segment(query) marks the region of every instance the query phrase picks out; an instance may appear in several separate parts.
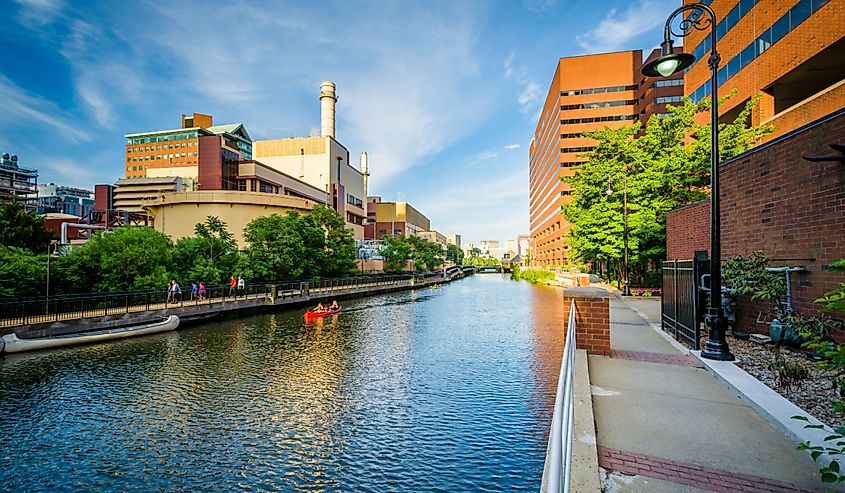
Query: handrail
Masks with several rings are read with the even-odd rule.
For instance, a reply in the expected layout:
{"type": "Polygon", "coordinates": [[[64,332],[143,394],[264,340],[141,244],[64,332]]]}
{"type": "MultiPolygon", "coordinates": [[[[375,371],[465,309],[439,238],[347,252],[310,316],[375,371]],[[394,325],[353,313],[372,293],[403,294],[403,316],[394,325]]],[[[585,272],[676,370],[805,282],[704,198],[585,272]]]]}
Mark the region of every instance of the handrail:
{"type": "Polygon", "coordinates": [[[574,358],[576,346],[574,334],[576,330],[575,313],[576,309],[574,299],[571,303],[557,389],[541,488],[542,493],[568,493],[570,489],[570,477],[572,454],[572,445],[574,437],[574,394],[573,390],[574,372],[574,358]]]}

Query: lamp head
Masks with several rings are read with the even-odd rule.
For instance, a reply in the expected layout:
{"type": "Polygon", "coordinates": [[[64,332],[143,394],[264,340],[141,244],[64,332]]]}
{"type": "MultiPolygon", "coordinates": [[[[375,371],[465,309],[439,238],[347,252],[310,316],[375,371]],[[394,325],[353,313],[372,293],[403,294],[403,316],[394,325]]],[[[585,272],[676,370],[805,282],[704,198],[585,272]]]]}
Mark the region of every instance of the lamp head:
{"type": "Polygon", "coordinates": [[[696,60],[693,55],[686,53],[673,53],[673,41],[667,38],[661,45],[661,56],[644,65],[641,70],[643,75],[653,77],[667,77],[690,66],[696,60]]]}

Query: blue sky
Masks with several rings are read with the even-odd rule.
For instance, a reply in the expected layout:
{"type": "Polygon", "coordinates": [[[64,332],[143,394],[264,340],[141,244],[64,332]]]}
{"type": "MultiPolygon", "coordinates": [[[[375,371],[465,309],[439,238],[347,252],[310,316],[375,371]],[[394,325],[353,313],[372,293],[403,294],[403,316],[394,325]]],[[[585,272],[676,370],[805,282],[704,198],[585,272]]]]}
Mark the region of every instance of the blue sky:
{"type": "Polygon", "coordinates": [[[661,39],[661,25],[680,0],[562,0],[403,2],[397,0],[349,2],[160,1],[0,0],[0,151],[19,155],[22,165],[40,169],[39,181],[92,188],[94,183],[112,183],[123,174],[125,133],[179,127],[181,113],[212,113],[217,124],[243,122],[254,139],[306,136],[319,129],[319,82],[332,79],[338,86],[337,138],[350,150],[355,164],[361,150],[368,151],[371,172],[370,193],[388,200],[407,200],[431,218],[433,228],[445,233],[458,232],[468,241],[511,238],[528,231],[528,147],[559,56],[655,47],[661,39]]]}

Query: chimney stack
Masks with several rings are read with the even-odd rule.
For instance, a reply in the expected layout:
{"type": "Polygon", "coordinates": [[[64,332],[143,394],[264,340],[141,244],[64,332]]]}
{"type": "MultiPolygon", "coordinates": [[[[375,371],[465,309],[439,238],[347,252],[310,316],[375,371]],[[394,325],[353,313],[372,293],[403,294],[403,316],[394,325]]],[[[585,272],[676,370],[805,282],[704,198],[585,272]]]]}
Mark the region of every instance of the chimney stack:
{"type": "Polygon", "coordinates": [[[362,151],[360,157],[360,170],[363,176],[364,194],[366,198],[368,187],[368,179],[369,175],[368,170],[368,156],[366,151],[362,151]]]}
{"type": "Polygon", "coordinates": [[[325,81],[321,83],[320,103],[321,101],[321,136],[335,138],[335,107],[337,99],[336,92],[336,87],[334,83],[329,81],[325,81]]]}

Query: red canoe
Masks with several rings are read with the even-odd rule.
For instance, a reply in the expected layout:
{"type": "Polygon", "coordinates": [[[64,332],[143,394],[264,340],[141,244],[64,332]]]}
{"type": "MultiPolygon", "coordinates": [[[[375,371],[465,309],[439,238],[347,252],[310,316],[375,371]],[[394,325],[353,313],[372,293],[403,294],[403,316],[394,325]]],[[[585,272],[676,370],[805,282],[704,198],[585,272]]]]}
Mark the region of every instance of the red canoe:
{"type": "Polygon", "coordinates": [[[306,320],[323,317],[329,315],[333,315],[339,313],[343,307],[339,307],[334,310],[329,310],[320,312],[316,312],[311,310],[305,312],[304,316],[306,320]]]}

